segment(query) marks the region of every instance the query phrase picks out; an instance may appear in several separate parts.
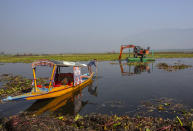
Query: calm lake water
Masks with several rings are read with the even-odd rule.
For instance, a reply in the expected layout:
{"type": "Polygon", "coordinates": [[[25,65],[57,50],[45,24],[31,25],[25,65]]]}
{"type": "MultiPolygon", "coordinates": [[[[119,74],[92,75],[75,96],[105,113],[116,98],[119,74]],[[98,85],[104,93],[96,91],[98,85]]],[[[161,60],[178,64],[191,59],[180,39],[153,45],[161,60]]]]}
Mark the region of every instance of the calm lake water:
{"type": "MultiPolygon", "coordinates": [[[[98,70],[97,77],[95,77],[94,82],[89,86],[80,91],[71,93],[67,95],[51,99],[24,101],[14,102],[2,104],[0,106],[0,117],[12,115],[16,114],[23,111],[35,112],[38,114],[52,114],[56,115],[65,114],[70,114],[72,115],[77,113],[84,114],[95,112],[98,113],[112,114],[116,114],[121,115],[128,114],[133,115],[129,112],[135,111],[142,101],[147,100],[163,98],[171,98],[178,102],[188,106],[189,108],[193,108],[193,98],[192,100],[193,92],[193,68],[186,69],[173,72],[167,72],[167,71],[158,69],[156,66],[157,63],[164,62],[169,64],[180,63],[191,65],[193,65],[193,59],[186,58],[182,59],[159,59],[155,61],[157,62],[147,64],[146,66],[141,67],[133,66],[129,66],[125,64],[126,62],[122,61],[122,66],[116,61],[110,62],[112,61],[98,62],[98,70]]],[[[7,63],[0,66],[0,73],[2,74],[6,73],[7,74],[21,75],[26,77],[32,79],[32,73],[31,64],[16,63],[16,64],[11,63],[7,63]]],[[[47,77],[50,73],[50,69],[45,67],[41,68],[41,66],[39,71],[38,76],[43,77],[47,77]]],[[[73,70],[69,67],[65,69],[67,72],[73,70]]],[[[85,68],[83,72],[87,72],[85,68]]],[[[0,86],[2,86],[1,82],[0,86]]]]}

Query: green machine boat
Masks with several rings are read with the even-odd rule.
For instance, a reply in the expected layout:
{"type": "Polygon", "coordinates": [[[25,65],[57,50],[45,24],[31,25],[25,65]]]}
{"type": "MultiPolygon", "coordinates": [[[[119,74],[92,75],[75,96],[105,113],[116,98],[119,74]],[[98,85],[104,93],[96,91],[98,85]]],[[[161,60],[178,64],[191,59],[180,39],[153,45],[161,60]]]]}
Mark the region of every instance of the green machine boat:
{"type": "Polygon", "coordinates": [[[129,55],[126,59],[127,62],[146,62],[155,61],[154,54],[153,50],[150,51],[150,47],[149,47],[146,49],[141,48],[140,46],[130,45],[121,45],[120,53],[119,58],[120,61],[121,59],[121,57],[123,49],[128,48],[129,48],[129,55]],[[130,52],[130,48],[133,48],[133,53],[130,52]],[[150,53],[151,51],[151,55],[150,53]]]}

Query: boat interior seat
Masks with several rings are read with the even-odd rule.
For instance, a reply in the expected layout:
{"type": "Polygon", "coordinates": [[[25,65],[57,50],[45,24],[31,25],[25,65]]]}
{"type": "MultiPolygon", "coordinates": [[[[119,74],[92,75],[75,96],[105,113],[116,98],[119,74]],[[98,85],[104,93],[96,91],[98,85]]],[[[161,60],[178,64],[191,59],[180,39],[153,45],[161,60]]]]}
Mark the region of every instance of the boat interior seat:
{"type": "Polygon", "coordinates": [[[56,81],[54,87],[58,87],[62,85],[66,85],[73,86],[73,82],[70,82],[70,80],[67,84],[63,84],[62,82],[57,81],[57,83],[56,81]]]}
{"type": "Polygon", "coordinates": [[[46,91],[47,93],[49,86],[46,86],[38,85],[37,86],[40,91],[46,91]]]}
{"type": "Polygon", "coordinates": [[[42,85],[37,85],[38,88],[42,88],[42,85]]]}
{"type": "Polygon", "coordinates": [[[56,74],[55,78],[55,82],[54,87],[58,87],[62,85],[67,85],[72,86],[73,84],[74,78],[73,77],[73,73],[59,73],[61,74],[56,74]],[[65,83],[64,81],[65,78],[65,83]]]}
{"type": "Polygon", "coordinates": [[[38,88],[49,88],[49,85],[44,86],[40,85],[37,85],[38,88]]]}

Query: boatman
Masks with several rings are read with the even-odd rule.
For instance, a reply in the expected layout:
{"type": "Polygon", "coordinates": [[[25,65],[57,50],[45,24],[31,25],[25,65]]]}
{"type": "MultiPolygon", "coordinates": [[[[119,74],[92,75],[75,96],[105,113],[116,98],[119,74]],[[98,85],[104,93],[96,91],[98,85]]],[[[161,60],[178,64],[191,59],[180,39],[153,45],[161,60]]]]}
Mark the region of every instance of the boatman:
{"type": "Polygon", "coordinates": [[[87,65],[90,76],[92,73],[92,66],[94,65],[96,68],[96,59],[93,60],[91,60],[87,65]]]}

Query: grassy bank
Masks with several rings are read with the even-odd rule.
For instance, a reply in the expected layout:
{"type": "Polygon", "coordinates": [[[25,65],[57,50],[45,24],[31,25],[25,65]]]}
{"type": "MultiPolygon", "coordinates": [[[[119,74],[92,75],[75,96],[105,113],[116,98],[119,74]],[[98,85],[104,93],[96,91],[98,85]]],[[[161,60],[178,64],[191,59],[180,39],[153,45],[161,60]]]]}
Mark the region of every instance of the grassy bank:
{"type": "MultiPolygon", "coordinates": [[[[3,63],[30,63],[36,60],[41,59],[47,59],[52,60],[50,59],[58,60],[75,61],[87,61],[95,58],[96,59],[100,61],[111,61],[118,60],[118,58],[119,54],[117,53],[112,54],[108,53],[100,53],[96,54],[62,54],[42,55],[1,55],[0,58],[0,62],[3,63]]],[[[156,58],[193,58],[193,53],[172,53],[168,52],[166,53],[155,53],[154,56],[156,58]]],[[[122,57],[123,60],[125,58],[129,55],[127,54],[123,54],[122,57]]]]}

